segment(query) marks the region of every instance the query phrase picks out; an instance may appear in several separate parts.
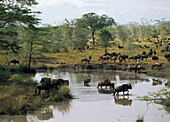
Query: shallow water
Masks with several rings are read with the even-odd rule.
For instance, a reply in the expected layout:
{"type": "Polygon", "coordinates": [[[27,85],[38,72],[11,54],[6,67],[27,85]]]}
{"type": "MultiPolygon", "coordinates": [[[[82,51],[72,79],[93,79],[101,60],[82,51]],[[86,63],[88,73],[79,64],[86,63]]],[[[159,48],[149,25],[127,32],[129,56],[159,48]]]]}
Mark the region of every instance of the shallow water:
{"type": "Polygon", "coordinates": [[[72,93],[77,99],[75,99],[68,101],[56,103],[52,105],[48,105],[40,110],[26,116],[1,116],[0,121],[9,122],[7,121],[20,122],[26,122],[24,121],[33,122],[39,121],[52,122],[134,122],[140,117],[144,116],[144,122],[170,122],[170,108],[165,108],[161,105],[147,102],[134,100],[138,96],[143,96],[150,92],[158,91],[161,89],[165,88],[164,83],[168,80],[166,79],[148,76],[141,74],[137,74],[125,72],[98,71],[94,71],[78,72],[71,71],[67,72],[63,71],[55,71],[51,73],[50,72],[46,73],[38,73],[32,78],[38,82],[39,82],[42,77],[59,78],[65,79],[69,80],[70,84],[70,88],[72,93]],[[97,89],[97,82],[105,79],[109,79],[114,82],[116,86],[120,85],[124,83],[131,83],[133,88],[130,90],[130,94],[123,96],[121,92],[119,96],[114,97],[109,89],[97,89]],[[162,85],[158,85],[154,86],[152,85],[153,79],[159,79],[163,81],[162,85]],[[83,86],[83,80],[88,78],[92,79],[89,87],[83,86]]]}

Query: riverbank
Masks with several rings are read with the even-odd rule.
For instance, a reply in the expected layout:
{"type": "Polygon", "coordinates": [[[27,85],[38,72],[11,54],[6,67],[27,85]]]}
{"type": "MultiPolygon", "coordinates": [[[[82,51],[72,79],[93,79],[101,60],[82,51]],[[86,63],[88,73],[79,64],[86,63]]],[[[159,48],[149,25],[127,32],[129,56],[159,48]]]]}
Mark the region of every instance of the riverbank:
{"type": "MultiPolygon", "coordinates": [[[[134,63],[89,63],[91,64],[83,63],[78,63],[76,64],[59,64],[55,66],[51,66],[49,67],[44,65],[41,67],[36,67],[36,70],[40,71],[47,70],[53,70],[57,69],[68,70],[108,70],[117,71],[115,70],[123,71],[134,72],[134,70],[131,71],[127,69],[128,65],[132,64],[136,64],[134,63]]],[[[143,69],[136,73],[143,73],[148,75],[153,76],[159,77],[166,78],[170,79],[170,63],[168,62],[163,64],[162,68],[158,67],[160,68],[155,67],[154,69],[150,69],[152,68],[152,63],[141,63],[141,65],[143,68],[143,69]]]]}
{"type": "Polygon", "coordinates": [[[64,101],[73,98],[73,96],[70,92],[70,90],[67,86],[63,86],[58,90],[53,89],[53,92],[50,91],[50,98],[44,90],[42,91],[40,96],[35,94],[36,85],[37,83],[31,79],[20,79],[20,77],[16,74],[10,77],[10,78],[0,82],[0,115],[22,115],[33,112],[34,111],[38,109],[47,104],[51,104],[54,102],[64,101]]]}

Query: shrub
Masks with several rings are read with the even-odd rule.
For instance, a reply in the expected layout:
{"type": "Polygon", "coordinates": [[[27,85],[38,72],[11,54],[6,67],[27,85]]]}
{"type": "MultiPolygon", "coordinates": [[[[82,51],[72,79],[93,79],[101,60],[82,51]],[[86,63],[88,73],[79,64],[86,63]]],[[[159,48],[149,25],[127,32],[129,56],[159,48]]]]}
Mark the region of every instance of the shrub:
{"type": "Polygon", "coordinates": [[[70,92],[70,90],[68,86],[64,85],[65,86],[61,86],[57,93],[58,94],[55,94],[53,99],[55,100],[53,101],[59,102],[57,101],[62,101],[68,99],[72,99],[73,97],[73,96],[70,92]]]}
{"type": "Polygon", "coordinates": [[[163,104],[164,105],[167,107],[170,107],[170,99],[166,100],[165,101],[163,104]]]}
{"type": "Polygon", "coordinates": [[[25,114],[26,113],[28,109],[27,108],[28,104],[26,100],[26,97],[21,96],[17,98],[12,101],[11,102],[11,103],[4,105],[5,112],[8,114],[12,115],[16,115],[17,113],[17,115],[21,114],[25,114]]]}
{"type": "Polygon", "coordinates": [[[10,78],[10,74],[9,70],[5,68],[1,65],[0,66],[0,75],[1,81],[7,81],[8,78],[10,78]]]}

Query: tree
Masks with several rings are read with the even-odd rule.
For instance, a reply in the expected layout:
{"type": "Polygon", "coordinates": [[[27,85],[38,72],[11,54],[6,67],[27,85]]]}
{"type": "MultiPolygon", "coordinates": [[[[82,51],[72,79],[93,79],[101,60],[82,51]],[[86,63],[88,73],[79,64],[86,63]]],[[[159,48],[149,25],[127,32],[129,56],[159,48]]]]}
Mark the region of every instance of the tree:
{"type": "Polygon", "coordinates": [[[99,33],[99,41],[101,44],[101,46],[105,48],[105,53],[107,53],[107,49],[110,45],[110,42],[112,38],[113,40],[112,35],[106,28],[103,29],[101,29],[99,33]]]}
{"type": "Polygon", "coordinates": [[[80,50],[80,51],[84,50],[87,45],[89,32],[88,30],[84,28],[79,28],[77,27],[73,29],[72,39],[73,47],[74,48],[76,48],[80,50]]]}
{"type": "Polygon", "coordinates": [[[118,39],[122,41],[124,47],[124,43],[127,42],[128,39],[127,28],[125,25],[118,25],[116,28],[117,33],[117,37],[120,38],[118,39]]]}
{"type": "MultiPolygon", "coordinates": [[[[31,68],[31,65],[33,57],[33,55],[35,59],[35,56],[39,54],[39,53],[43,47],[44,44],[43,44],[47,39],[48,38],[44,38],[48,33],[47,34],[48,29],[44,28],[38,28],[32,25],[29,25],[28,29],[27,27],[22,27],[20,26],[19,35],[20,40],[22,40],[20,44],[23,47],[20,50],[20,57],[22,57],[24,63],[26,63],[26,69],[27,67],[29,72],[31,68]]],[[[42,57],[42,54],[41,55],[42,57]]]]}
{"type": "Polygon", "coordinates": [[[101,16],[97,15],[94,13],[87,13],[89,14],[84,14],[82,18],[78,19],[76,19],[76,24],[77,26],[89,29],[91,32],[92,37],[93,41],[93,47],[95,44],[95,38],[94,36],[96,31],[102,29],[102,28],[112,26],[114,24],[116,24],[113,18],[112,17],[108,17],[108,16],[104,14],[101,16]]]}
{"type": "Polygon", "coordinates": [[[166,21],[163,19],[161,20],[156,20],[157,23],[158,21],[159,26],[158,24],[157,30],[159,33],[161,38],[164,40],[166,36],[170,35],[170,21],[166,21]]]}
{"type": "Polygon", "coordinates": [[[35,17],[36,14],[41,12],[32,12],[30,8],[28,8],[32,6],[33,5],[37,5],[38,3],[34,0],[0,0],[0,43],[0,48],[3,49],[5,48],[14,51],[15,53],[17,49],[18,50],[19,47],[18,47],[17,43],[16,43],[9,39],[13,36],[17,36],[17,34],[15,30],[14,29],[18,23],[28,25],[31,23],[32,24],[38,24],[39,19],[35,17]],[[11,28],[12,26],[12,29],[8,30],[9,26],[11,28]],[[7,47],[9,48],[6,48],[7,47]]]}

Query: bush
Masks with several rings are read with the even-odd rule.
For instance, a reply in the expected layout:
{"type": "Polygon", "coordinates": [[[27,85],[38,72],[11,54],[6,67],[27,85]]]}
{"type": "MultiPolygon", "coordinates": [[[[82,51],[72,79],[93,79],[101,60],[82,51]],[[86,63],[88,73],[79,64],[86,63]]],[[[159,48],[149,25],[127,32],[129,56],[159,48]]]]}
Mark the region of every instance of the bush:
{"type": "Polygon", "coordinates": [[[168,99],[169,100],[164,100],[166,101],[162,104],[165,105],[166,107],[170,107],[170,100],[168,99]]]}
{"type": "Polygon", "coordinates": [[[70,90],[68,86],[64,85],[65,86],[60,86],[62,87],[58,90],[57,94],[55,94],[54,98],[53,98],[55,102],[63,101],[67,99],[72,99],[73,97],[73,96],[70,92],[70,90]]]}
{"type": "Polygon", "coordinates": [[[10,74],[9,70],[5,68],[1,65],[0,66],[0,75],[1,81],[7,81],[8,78],[10,78],[10,74]]]}
{"type": "Polygon", "coordinates": [[[21,96],[17,98],[6,105],[4,105],[5,112],[8,114],[13,115],[25,114],[26,113],[28,109],[27,108],[28,104],[26,100],[26,97],[21,96]]]}

